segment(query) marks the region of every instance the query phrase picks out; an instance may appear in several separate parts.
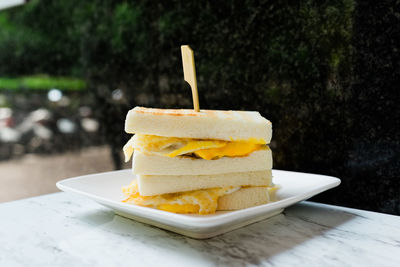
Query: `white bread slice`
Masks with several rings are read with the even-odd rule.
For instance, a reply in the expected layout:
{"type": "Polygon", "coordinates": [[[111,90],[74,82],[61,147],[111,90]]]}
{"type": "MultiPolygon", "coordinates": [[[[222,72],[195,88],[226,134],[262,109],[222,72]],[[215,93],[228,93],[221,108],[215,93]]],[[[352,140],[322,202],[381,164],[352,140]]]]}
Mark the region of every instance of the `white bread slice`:
{"type": "Polygon", "coordinates": [[[132,165],[133,172],[134,174],[155,175],[205,175],[226,173],[243,172],[268,170],[272,169],[272,151],[267,147],[267,148],[255,151],[249,155],[244,157],[224,157],[215,160],[195,159],[187,157],[174,157],[174,158],[152,154],[148,154],[140,151],[135,151],[132,165]]]}
{"type": "Polygon", "coordinates": [[[267,144],[270,142],[272,134],[272,126],[271,122],[261,116],[259,112],[251,111],[234,111],[212,110],[202,110],[198,112],[186,109],[161,109],[136,107],[128,112],[125,122],[125,131],[128,133],[136,133],[169,137],[209,139],[215,139],[231,141],[234,140],[246,140],[250,138],[263,139],[267,144]]]}
{"type": "Polygon", "coordinates": [[[266,170],[264,171],[229,173],[210,175],[182,175],[137,175],[139,191],[140,195],[145,196],[159,195],[163,194],[196,190],[211,188],[222,187],[257,186],[271,186],[272,182],[272,174],[271,170],[266,170]]]}
{"type": "Polygon", "coordinates": [[[220,197],[218,201],[218,205],[217,210],[235,210],[247,208],[264,204],[275,201],[275,196],[276,188],[272,189],[271,187],[246,187],[227,195],[220,197]]]}

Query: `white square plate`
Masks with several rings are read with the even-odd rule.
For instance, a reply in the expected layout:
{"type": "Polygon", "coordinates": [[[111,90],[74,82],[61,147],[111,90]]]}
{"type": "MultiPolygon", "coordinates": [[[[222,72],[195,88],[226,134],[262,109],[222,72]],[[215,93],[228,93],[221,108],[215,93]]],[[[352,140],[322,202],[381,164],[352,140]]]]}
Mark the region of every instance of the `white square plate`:
{"type": "Polygon", "coordinates": [[[63,191],[76,193],[88,197],[101,204],[112,209],[119,215],[175,232],[191,237],[200,239],[212,237],[273,216],[282,212],[284,208],[311,197],[324,191],[340,185],[340,179],[329,176],[295,172],[273,170],[273,182],[281,187],[277,192],[277,201],[262,205],[241,210],[220,212],[210,215],[193,215],[177,214],[150,208],[138,206],[121,202],[124,197],[121,191],[121,187],[130,183],[134,177],[131,170],[125,170],[101,173],[66,179],[58,182],[57,187],[63,191]]]}

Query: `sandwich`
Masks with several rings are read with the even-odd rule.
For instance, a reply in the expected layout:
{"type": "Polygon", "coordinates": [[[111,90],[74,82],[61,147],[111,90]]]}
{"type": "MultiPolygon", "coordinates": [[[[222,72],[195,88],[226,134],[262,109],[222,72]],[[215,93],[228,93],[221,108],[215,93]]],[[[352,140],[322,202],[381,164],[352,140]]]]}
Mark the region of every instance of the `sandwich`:
{"type": "Polygon", "coordinates": [[[197,113],[193,110],[177,109],[161,109],[136,107],[128,112],[125,123],[125,132],[134,134],[123,148],[126,162],[133,156],[132,169],[136,178],[131,183],[121,189],[126,196],[124,202],[176,213],[210,214],[220,210],[233,210],[242,209],[267,203],[273,201],[277,187],[272,182],[272,152],[268,146],[272,135],[272,124],[257,112],[251,111],[237,111],[203,110],[197,113]]]}

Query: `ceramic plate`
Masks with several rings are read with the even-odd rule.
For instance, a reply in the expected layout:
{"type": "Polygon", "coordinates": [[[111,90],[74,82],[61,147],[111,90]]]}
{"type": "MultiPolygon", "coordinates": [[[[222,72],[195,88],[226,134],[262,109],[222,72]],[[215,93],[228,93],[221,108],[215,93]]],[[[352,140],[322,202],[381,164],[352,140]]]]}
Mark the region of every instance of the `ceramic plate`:
{"type": "Polygon", "coordinates": [[[125,170],[101,173],[66,179],[58,182],[57,187],[61,190],[74,193],[88,197],[105,206],[112,209],[119,215],[149,224],[194,238],[209,238],[270,217],[282,212],[284,208],[311,197],[324,191],[337,186],[340,184],[340,179],[334,177],[304,173],[275,170],[273,170],[273,182],[281,187],[277,192],[277,201],[262,205],[241,210],[220,212],[210,215],[191,215],[177,214],[145,207],[137,206],[121,202],[124,197],[121,191],[121,187],[130,183],[134,177],[131,170],[125,170]]]}

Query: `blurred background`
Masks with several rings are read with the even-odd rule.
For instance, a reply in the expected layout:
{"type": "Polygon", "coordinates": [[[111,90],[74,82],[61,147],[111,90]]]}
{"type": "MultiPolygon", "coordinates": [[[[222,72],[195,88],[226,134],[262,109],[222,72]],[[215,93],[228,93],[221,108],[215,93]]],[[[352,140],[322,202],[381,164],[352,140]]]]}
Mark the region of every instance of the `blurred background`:
{"type": "Polygon", "coordinates": [[[122,162],[121,149],[129,136],[122,131],[126,112],[136,105],[165,108],[192,108],[191,91],[183,80],[180,45],[189,44],[195,52],[201,109],[257,110],[273,122],[274,133],[271,145],[274,155],[274,168],[337,176],[342,179],[342,185],[311,200],[400,215],[400,140],[399,135],[400,65],[400,6],[399,1],[344,0],[330,1],[192,1],[31,0],[0,0],[0,201],[8,201],[57,191],[54,182],[71,176],[130,167],[122,162]]]}

